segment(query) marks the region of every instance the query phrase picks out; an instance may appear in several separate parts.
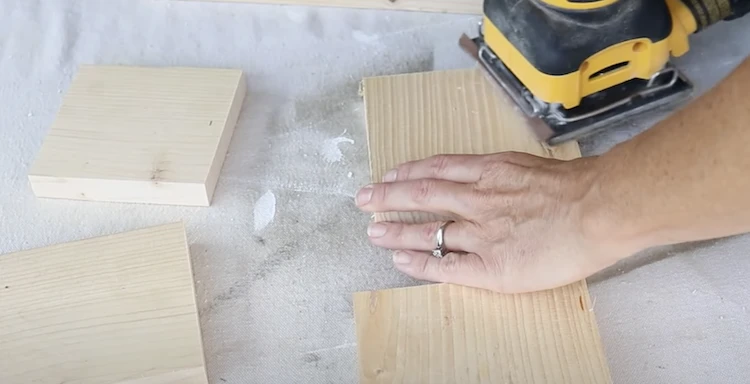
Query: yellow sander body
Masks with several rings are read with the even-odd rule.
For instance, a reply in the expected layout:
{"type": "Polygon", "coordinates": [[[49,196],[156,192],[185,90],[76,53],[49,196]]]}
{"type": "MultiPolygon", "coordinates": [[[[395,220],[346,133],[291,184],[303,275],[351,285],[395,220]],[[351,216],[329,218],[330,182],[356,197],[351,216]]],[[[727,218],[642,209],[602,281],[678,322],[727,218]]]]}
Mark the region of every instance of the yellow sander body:
{"type": "Polygon", "coordinates": [[[568,140],[581,138],[625,118],[664,106],[672,106],[689,98],[693,88],[689,80],[670,63],[671,58],[683,55],[689,51],[689,36],[719,21],[737,18],[750,11],[750,0],[485,0],[483,18],[477,38],[462,36],[460,44],[480,62],[482,66],[531,120],[540,139],[554,145],[568,140]]]}

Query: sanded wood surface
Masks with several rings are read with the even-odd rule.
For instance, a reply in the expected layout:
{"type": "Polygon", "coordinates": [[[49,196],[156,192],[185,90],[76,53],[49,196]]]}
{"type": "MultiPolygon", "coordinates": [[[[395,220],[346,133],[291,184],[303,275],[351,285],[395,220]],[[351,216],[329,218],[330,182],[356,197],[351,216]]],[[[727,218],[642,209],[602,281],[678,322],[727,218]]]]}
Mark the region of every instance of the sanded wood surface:
{"type": "MultiPolygon", "coordinates": [[[[525,121],[504,98],[500,97],[494,85],[488,82],[479,70],[453,70],[366,78],[362,85],[366,114],[371,178],[378,182],[386,172],[403,162],[425,158],[433,155],[462,153],[481,154],[502,151],[519,151],[561,159],[572,159],[582,156],[576,142],[552,147],[539,142],[526,128],[525,121]]],[[[417,222],[435,218],[424,214],[402,213],[378,213],[375,218],[382,220],[417,222]]]]}
{"type": "Polygon", "coordinates": [[[0,383],[79,384],[123,383],[132,384],[156,384],[171,383],[202,384],[207,382],[189,253],[184,228],[180,222],[130,232],[84,240],[0,256],[0,383]]]}
{"type": "Polygon", "coordinates": [[[238,3],[260,3],[284,5],[293,5],[314,6],[337,7],[371,9],[387,9],[392,10],[415,11],[463,14],[471,14],[478,15],[482,14],[483,0],[182,0],[185,1],[204,1],[238,3]]]}
{"type": "Polygon", "coordinates": [[[29,173],[32,189],[38,197],[83,200],[203,206],[210,205],[213,194],[246,92],[245,77],[241,70],[167,67],[82,66],[76,75],[29,173]]]}
{"type": "MultiPolygon", "coordinates": [[[[436,284],[369,292],[359,292],[353,295],[361,378],[362,383],[561,383],[569,384],[611,383],[610,375],[585,280],[558,289],[519,295],[502,295],[483,290],[446,284],[436,284]]],[[[510,150],[569,160],[581,156],[577,144],[571,143],[551,148],[535,140],[519,115],[478,70],[468,69],[367,78],[363,82],[363,95],[365,102],[372,180],[379,181],[384,173],[399,163],[442,153],[488,153],[510,150]]],[[[376,220],[422,222],[435,218],[421,213],[385,214],[376,215],[376,220]]]]}

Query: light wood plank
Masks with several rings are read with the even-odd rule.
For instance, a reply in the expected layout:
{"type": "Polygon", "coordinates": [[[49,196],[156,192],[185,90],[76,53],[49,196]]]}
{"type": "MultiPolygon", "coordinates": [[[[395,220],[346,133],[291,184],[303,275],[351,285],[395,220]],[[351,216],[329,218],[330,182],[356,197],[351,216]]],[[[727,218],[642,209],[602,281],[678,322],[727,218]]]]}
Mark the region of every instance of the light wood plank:
{"type": "MultiPolygon", "coordinates": [[[[477,70],[451,70],[367,78],[362,83],[368,134],[370,169],[372,180],[377,182],[389,170],[403,162],[425,158],[437,154],[471,153],[476,154],[491,153],[501,151],[522,151],[537,155],[562,159],[573,159],[581,156],[578,146],[573,142],[551,147],[539,142],[525,127],[525,121],[504,98],[498,97],[497,89],[477,70]]],[[[415,222],[436,219],[432,216],[412,213],[378,213],[375,219],[408,222],[415,222]]]]}
{"type": "Polygon", "coordinates": [[[0,383],[77,384],[111,383],[148,384],[177,383],[198,384],[207,382],[191,266],[183,223],[175,223],[130,232],[84,240],[0,256],[0,379],[0,383]]]}
{"type": "MultiPolygon", "coordinates": [[[[557,289],[520,295],[503,295],[482,290],[445,284],[431,284],[415,287],[355,293],[354,302],[362,383],[562,383],[579,384],[612,382],[585,281],[557,289]]],[[[442,153],[488,153],[511,150],[564,159],[580,157],[580,150],[575,142],[551,148],[537,141],[517,113],[477,69],[466,69],[368,78],[363,81],[372,181],[378,181],[386,171],[400,163],[442,153]]],[[[436,218],[422,213],[383,213],[376,215],[376,220],[422,222],[436,218]]]]}
{"type": "Polygon", "coordinates": [[[32,188],[37,197],[98,201],[204,206],[210,205],[218,178],[246,93],[245,77],[241,70],[169,67],[82,66],[75,77],[29,173],[32,188]]]}
{"type": "Polygon", "coordinates": [[[185,1],[201,1],[235,3],[249,3],[289,5],[318,6],[369,9],[376,9],[410,11],[481,15],[482,13],[483,0],[182,0],[185,1]]]}

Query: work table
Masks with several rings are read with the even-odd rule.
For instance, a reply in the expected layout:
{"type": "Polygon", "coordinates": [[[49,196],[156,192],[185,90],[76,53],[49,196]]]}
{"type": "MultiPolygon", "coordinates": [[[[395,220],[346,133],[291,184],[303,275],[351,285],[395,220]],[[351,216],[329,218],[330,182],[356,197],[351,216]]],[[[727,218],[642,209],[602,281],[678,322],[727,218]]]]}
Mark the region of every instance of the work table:
{"type": "MultiPolygon", "coordinates": [[[[357,382],[357,358],[351,293],[418,284],[394,270],[388,252],[370,246],[364,232],[370,217],[354,207],[354,192],[369,181],[367,147],[359,82],[365,76],[470,67],[476,64],[457,47],[461,33],[474,34],[479,16],[290,6],[138,0],[31,2],[20,0],[0,0],[0,184],[0,254],[181,220],[186,224],[196,284],[198,305],[208,371],[212,383],[284,382],[315,383],[357,382]],[[160,65],[240,68],[246,72],[248,93],[210,208],[198,208],[36,199],[25,176],[79,64],[160,65]]],[[[746,351],[750,341],[750,235],[648,250],[589,278],[589,287],[614,382],[742,382],[750,360],[746,351]]],[[[719,24],[692,38],[693,51],[676,61],[702,94],[750,54],[750,17],[733,22],[719,24]]],[[[660,115],[630,122],[580,142],[584,155],[599,154],[651,126],[660,115]]]]}

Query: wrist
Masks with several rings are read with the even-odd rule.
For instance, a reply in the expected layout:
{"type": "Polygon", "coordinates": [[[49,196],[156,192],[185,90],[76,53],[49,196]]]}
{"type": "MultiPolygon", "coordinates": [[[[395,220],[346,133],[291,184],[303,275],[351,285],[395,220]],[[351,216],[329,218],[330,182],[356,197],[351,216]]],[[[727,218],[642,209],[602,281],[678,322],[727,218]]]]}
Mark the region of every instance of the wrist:
{"type": "Polygon", "coordinates": [[[643,207],[640,206],[642,197],[637,193],[637,183],[630,183],[625,179],[625,175],[621,175],[616,166],[620,162],[612,162],[606,155],[587,158],[584,166],[585,184],[588,189],[581,201],[583,235],[601,252],[601,256],[607,263],[613,263],[630,256],[654,245],[648,236],[647,225],[644,220],[647,216],[636,213],[643,207]]]}

